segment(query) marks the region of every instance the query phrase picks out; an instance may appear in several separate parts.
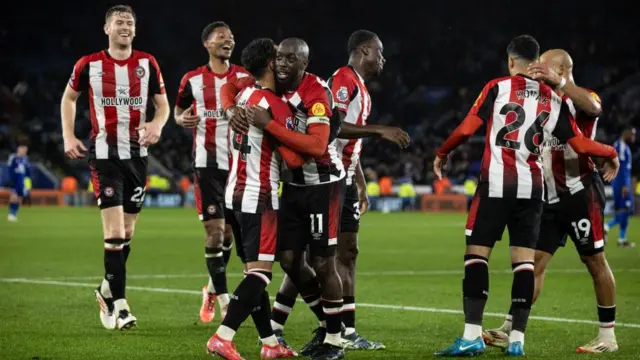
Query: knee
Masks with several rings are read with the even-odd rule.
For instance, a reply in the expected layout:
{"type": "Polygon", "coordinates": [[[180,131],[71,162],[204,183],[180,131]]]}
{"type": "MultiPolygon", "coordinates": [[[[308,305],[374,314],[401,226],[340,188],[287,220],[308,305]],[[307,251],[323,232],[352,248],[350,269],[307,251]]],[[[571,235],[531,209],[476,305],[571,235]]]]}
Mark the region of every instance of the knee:
{"type": "Polygon", "coordinates": [[[299,271],[294,271],[294,256],[293,252],[289,251],[284,251],[279,254],[279,260],[281,267],[284,272],[290,276],[292,276],[292,274],[295,274],[299,271]]]}
{"type": "Polygon", "coordinates": [[[126,223],[125,226],[125,233],[124,238],[126,239],[130,239],[133,237],[135,228],[135,223],[126,223]]]}
{"type": "Polygon", "coordinates": [[[323,257],[319,257],[315,256],[312,261],[312,267],[316,274],[320,278],[325,278],[333,271],[335,271],[335,256],[323,257]]]}
{"type": "Polygon", "coordinates": [[[339,250],[338,256],[339,260],[342,264],[348,265],[352,263],[357,259],[359,252],[359,248],[357,242],[352,239],[347,239],[342,245],[339,250]]]}
{"type": "Polygon", "coordinates": [[[232,245],[233,239],[233,231],[231,226],[230,225],[226,225],[224,230],[223,241],[223,246],[228,248],[229,247],[232,245]]]}
{"type": "Polygon", "coordinates": [[[208,221],[203,225],[205,225],[206,235],[206,243],[208,247],[218,247],[222,248],[225,229],[223,224],[219,224],[219,221],[208,221]]]}
{"type": "Polygon", "coordinates": [[[608,262],[607,264],[603,251],[594,255],[588,256],[580,256],[581,261],[585,264],[592,277],[596,278],[600,276],[607,275],[609,274],[608,262]]]}

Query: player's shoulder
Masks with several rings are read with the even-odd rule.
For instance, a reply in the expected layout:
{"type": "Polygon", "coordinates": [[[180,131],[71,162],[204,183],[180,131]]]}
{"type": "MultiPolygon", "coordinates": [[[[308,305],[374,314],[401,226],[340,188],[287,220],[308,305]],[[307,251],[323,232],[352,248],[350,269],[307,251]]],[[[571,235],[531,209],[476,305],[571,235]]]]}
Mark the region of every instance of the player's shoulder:
{"type": "Polygon", "coordinates": [[[229,75],[232,75],[239,79],[247,77],[251,77],[250,73],[242,66],[234,64],[230,64],[229,75]]]}
{"type": "Polygon", "coordinates": [[[332,78],[336,78],[349,79],[355,80],[356,78],[353,68],[347,65],[339,68],[332,74],[332,78]]]}
{"type": "Polygon", "coordinates": [[[325,80],[318,76],[314,74],[310,73],[305,73],[299,88],[309,91],[317,90],[322,89],[327,89],[328,85],[325,80]]]}
{"type": "Polygon", "coordinates": [[[195,68],[186,72],[183,76],[182,81],[187,81],[196,76],[197,76],[201,75],[205,73],[207,67],[206,65],[202,65],[195,68]]]}
{"type": "Polygon", "coordinates": [[[133,50],[132,57],[132,58],[137,59],[147,59],[151,60],[156,61],[156,58],[151,54],[150,53],[138,50],[133,50]]]}
{"type": "Polygon", "coordinates": [[[590,94],[594,100],[595,100],[599,103],[602,103],[601,99],[598,94],[593,90],[585,87],[581,87],[590,94]]]}
{"type": "Polygon", "coordinates": [[[9,164],[13,164],[17,158],[16,155],[17,154],[10,154],[8,159],[7,162],[9,164]]]}
{"type": "Polygon", "coordinates": [[[77,60],[76,65],[80,65],[83,66],[88,64],[92,62],[104,60],[108,58],[106,52],[106,50],[101,50],[83,56],[81,57],[77,60]]]}

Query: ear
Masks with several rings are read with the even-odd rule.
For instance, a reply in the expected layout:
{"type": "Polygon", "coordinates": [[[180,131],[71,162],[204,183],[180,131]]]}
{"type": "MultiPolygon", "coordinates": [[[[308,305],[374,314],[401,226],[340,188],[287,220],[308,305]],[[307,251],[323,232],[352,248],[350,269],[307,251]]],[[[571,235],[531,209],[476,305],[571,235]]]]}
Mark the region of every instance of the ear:
{"type": "Polygon", "coordinates": [[[274,60],[270,60],[268,63],[268,67],[271,71],[275,71],[275,62],[274,60]]]}
{"type": "Polygon", "coordinates": [[[363,46],[362,46],[360,50],[361,50],[364,56],[368,56],[371,52],[371,48],[369,46],[365,45],[363,46]]]}
{"type": "Polygon", "coordinates": [[[109,24],[107,23],[105,23],[103,29],[106,35],[107,34],[108,36],[109,32],[109,24]]]}
{"type": "Polygon", "coordinates": [[[509,69],[512,69],[514,66],[514,61],[510,56],[508,59],[508,65],[509,69]]]}
{"type": "Polygon", "coordinates": [[[307,59],[303,60],[303,70],[307,70],[306,69],[308,65],[309,61],[310,60],[307,59]]]}

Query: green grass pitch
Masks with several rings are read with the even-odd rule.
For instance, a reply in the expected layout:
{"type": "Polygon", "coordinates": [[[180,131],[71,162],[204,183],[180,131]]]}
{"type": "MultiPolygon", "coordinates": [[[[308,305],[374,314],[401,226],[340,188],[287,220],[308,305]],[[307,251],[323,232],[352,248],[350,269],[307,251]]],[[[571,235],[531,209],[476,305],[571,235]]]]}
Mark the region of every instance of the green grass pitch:
{"type": "MultiPolygon", "coordinates": [[[[128,265],[128,299],[133,312],[139,318],[139,328],[126,334],[101,328],[93,292],[103,271],[103,247],[99,211],[93,208],[21,208],[18,224],[0,221],[0,359],[206,359],[205,345],[218,323],[203,325],[197,320],[201,299],[198,293],[207,280],[203,251],[203,230],[193,209],[144,209],[138,224],[128,265]]],[[[347,352],[348,359],[430,359],[435,350],[449,345],[455,337],[462,334],[461,289],[465,217],[461,214],[371,214],[362,217],[357,285],[357,329],[365,337],[386,343],[387,350],[375,352],[347,352]]],[[[596,303],[590,278],[571,244],[560,250],[552,262],[541,299],[534,307],[528,329],[525,350],[531,359],[572,359],[597,357],[575,353],[575,348],[591,340],[597,333],[596,303]]],[[[640,359],[640,258],[638,249],[619,249],[612,243],[607,245],[607,256],[616,276],[618,314],[616,331],[621,352],[598,356],[613,359],[640,359]]],[[[510,301],[511,276],[506,240],[497,245],[491,260],[490,297],[484,322],[486,328],[499,326],[510,301]]],[[[316,324],[305,304],[297,303],[286,328],[288,341],[298,350],[309,338],[316,324]]],[[[236,338],[237,347],[247,359],[259,359],[257,334],[250,319],[240,330],[236,338]]],[[[241,280],[240,262],[233,256],[228,270],[230,291],[241,280]]],[[[277,270],[268,291],[274,296],[283,276],[277,265],[277,270]]],[[[632,219],[628,238],[635,240],[640,221],[632,219]]],[[[493,358],[504,357],[500,351],[490,348],[484,357],[493,358]]],[[[615,230],[610,239],[618,238],[615,230]]]]}

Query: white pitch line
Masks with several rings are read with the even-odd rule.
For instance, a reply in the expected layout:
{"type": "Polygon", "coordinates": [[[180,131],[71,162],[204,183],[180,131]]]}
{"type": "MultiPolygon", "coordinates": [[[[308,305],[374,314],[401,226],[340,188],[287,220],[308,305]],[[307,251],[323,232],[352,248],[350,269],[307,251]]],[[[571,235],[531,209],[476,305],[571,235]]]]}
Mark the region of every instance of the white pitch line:
{"type": "MultiPolygon", "coordinates": [[[[452,314],[464,314],[461,310],[435,308],[384,304],[358,303],[358,307],[409,311],[452,314]]],[[[43,280],[19,278],[0,278],[0,282],[13,283],[48,285],[78,287],[95,288],[96,284],[47,280],[43,280]]],[[[195,295],[201,295],[201,291],[178,289],[161,288],[134,286],[127,286],[127,290],[133,290],[166,293],[171,293],[195,295]]],[[[541,316],[530,316],[530,319],[553,322],[599,325],[598,321],[541,316]]],[[[640,328],[640,324],[626,323],[615,322],[617,327],[640,328]]],[[[493,313],[485,313],[484,316],[504,318],[507,314],[493,313]]],[[[299,298],[297,302],[303,302],[299,298]]]]}
{"type": "MultiPolygon", "coordinates": [[[[465,271],[461,270],[406,270],[392,271],[365,271],[357,272],[357,276],[422,276],[445,275],[463,275],[465,271]]],[[[128,274],[127,279],[170,279],[193,278],[198,278],[207,277],[205,272],[198,274],[128,274]]],[[[104,276],[94,275],[95,276],[45,277],[42,279],[51,280],[101,280],[104,276]]],[[[577,268],[573,269],[548,269],[546,273],[583,274],[589,274],[585,268],[577,268]]],[[[507,269],[501,270],[490,270],[490,274],[512,274],[512,270],[507,269]]],[[[640,269],[618,269],[613,271],[614,273],[623,272],[640,272],[640,269]]],[[[226,277],[239,278],[244,276],[243,274],[234,272],[229,272],[226,277]]]]}

